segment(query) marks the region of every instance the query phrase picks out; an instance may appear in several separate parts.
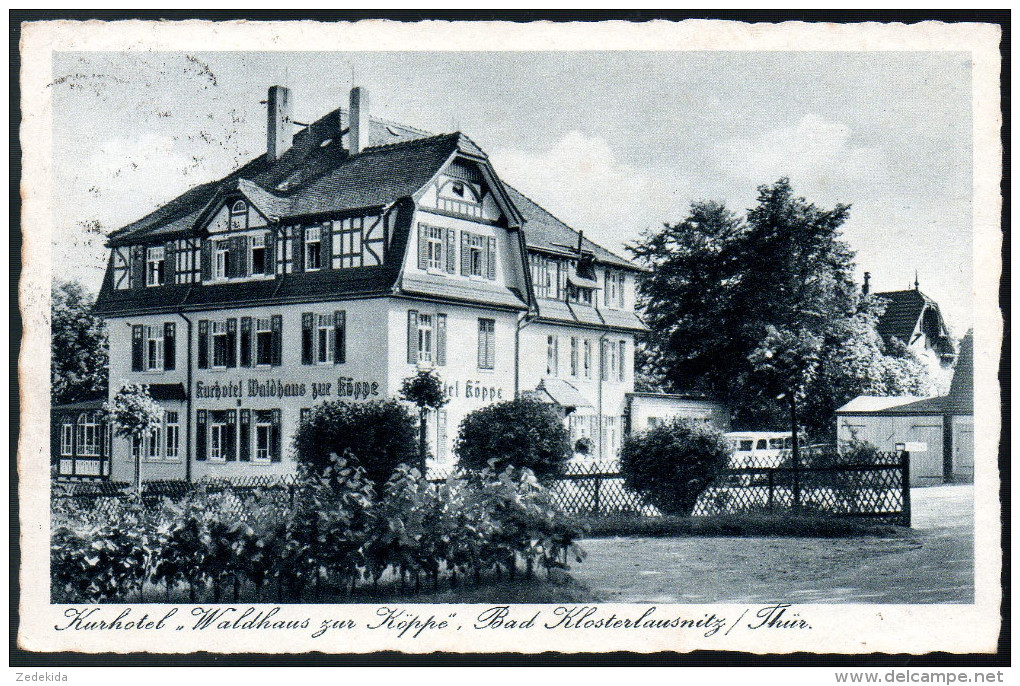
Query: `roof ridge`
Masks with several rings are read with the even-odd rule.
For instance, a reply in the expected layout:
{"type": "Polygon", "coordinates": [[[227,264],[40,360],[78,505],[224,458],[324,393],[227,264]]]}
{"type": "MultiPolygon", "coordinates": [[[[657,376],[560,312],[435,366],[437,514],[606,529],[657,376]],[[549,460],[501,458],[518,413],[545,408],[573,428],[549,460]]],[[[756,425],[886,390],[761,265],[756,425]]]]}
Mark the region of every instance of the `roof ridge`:
{"type": "MultiPolygon", "coordinates": [[[[399,122],[375,116],[370,114],[369,119],[379,124],[396,126],[428,137],[429,136],[442,135],[399,122]]],[[[322,116],[327,117],[334,112],[349,113],[349,108],[339,107],[322,116]]]]}
{"type": "Polygon", "coordinates": [[[362,152],[357,155],[349,155],[351,159],[359,157],[362,155],[374,152],[383,152],[402,147],[411,147],[417,145],[423,145],[427,143],[434,142],[444,138],[452,138],[462,136],[458,131],[454,133],[440,134],[432,134],[426,137],[402,140],[384,144],[366,147],[362,152]]]}

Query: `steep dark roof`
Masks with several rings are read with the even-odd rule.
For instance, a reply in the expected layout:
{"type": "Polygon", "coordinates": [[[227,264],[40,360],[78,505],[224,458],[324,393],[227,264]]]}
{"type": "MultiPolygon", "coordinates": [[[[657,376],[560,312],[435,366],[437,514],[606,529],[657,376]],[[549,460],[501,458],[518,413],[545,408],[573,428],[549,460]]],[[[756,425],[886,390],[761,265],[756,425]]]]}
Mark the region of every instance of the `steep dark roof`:
{"type": "Polygon", "coordinates": [[[938,304],[932,299],[917,289],[907,289],[909,290],[874,293],[875,297],[887,301],[887,308],[878,322],[877,331],[886,341],[894,337],[909,345],[913,334],[920,320],[926,309],[931,308],[937,313],[941,335],[947,335],[938,304]]]}
{"type": "MultiPolygon", "coordinates": [[[[483,158],[487,155],[468,137],[459,133],[435,135],[402,124],[371,118],[370,145],[361,155],[348,156],[337,133],[348,126],[347,110],[336,109],[296,134],[291,148],[276,162],[260,155],[218,181],[197,185],[153,212],[109,235],[109,244],[113,246],[186,234],[193,228],[203,209],[221,192],[241,191],[263,212],[274,218],[292,217],[385,206],[422,188],[456,149],[483,158]]],[[[572,254],[577,245],[578,233],[519,191],[503,183],[513,203],[526,218],[525,236],[528,248],[561,254],[572,254]]],[[[582,249],[595,255],[600,262],[639,272],[642,268],[585,238],[582,249]]]]}
{"type": "MultiPolygon", "coordinates": [[[[566,255],[575,255],[579,233],[554,216],[522,193],[504,182],[505,187],[513,203],[521,212],[525,219],[525,237],[528,248],[566,255]]],[[[600,262],[636,271],[644,271],[634,264],[585,238],[583,242],[583,250],[592,253],[600,262]]]]}
{"type": "Polygon", "coordinates": [[[959,352],[949,392],[946,398],[947,408],[955,414],[973,414],[974,389],[973,384],[974,365],[973,352],[973,331],[969,331],[961,341],[959,352]]]}
{"type": "Polygon", "coordinates": [[[466,150],[473,152],[478,148],[459,133],[430,136],[417,130],[373,119],[370,128],[370,148],[352,157],[343,146],[338,134],[346,125],[346,112],[336,109],[294,136],[292,147],[278,160],[272,161],[262,154],[220,180],[194,187],[146,216],[109,235],[110,246],[183,234],[191,229],[200,213],[218,193],[239,190],[249,196],[258,208],[276,217],[289,217],[387,205],[418,190],[434,175],[463,140],[466,150]]]}

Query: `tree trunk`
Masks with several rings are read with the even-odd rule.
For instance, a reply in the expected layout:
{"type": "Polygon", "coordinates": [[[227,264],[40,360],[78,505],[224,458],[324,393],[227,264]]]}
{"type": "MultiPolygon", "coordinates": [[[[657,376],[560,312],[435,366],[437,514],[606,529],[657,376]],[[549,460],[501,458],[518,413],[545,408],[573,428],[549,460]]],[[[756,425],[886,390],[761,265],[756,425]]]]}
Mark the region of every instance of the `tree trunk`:
{"type": "Polygon", "coordinates": [[[799,507],[801,499],[800,484],[800,466],[801,468],[799,445],[798,420],[797,414],[796,393],[792,390],[790,393],[790,406],[792,438],[792,462],[794,470],[793,497],[793,501],[794,507],[799,507]]]}
{"type": "Polygon", "coordinates": [[[427,474],[427,409],[421,407],[420,411],[419,432],[419,468],[422,478],[425,478],[427,474]]]}

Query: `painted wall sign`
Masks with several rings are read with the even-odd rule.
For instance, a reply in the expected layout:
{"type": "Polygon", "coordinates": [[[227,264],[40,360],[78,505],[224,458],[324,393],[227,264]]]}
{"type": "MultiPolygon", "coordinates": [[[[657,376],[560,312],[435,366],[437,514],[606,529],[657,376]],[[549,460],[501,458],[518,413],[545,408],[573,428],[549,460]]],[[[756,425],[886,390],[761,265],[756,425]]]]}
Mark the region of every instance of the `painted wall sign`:
{"type": "Polygon", "coordinates": [[[446,393],[449,398],[474,398],[486,401],[499,400],[503,398],[503,388],[488,385],[476,380],[469,380],[461,384],[460,380],[452,383],[446,384],[446,393]],[[463,395],[460,393],[463,387],[463,395]]]}
{"type": "Polygon", "coordinates": [[[288,383],[278,379],[261,380],[255,379],[242,379],[209,383],[199,381],[195,383],[195,397],[200,399],[263,398],[310,397],[314,400],[326,397],[332,397],[359,400],[380,396],[380,384],[375,381],[354,379],[350,377],[339,377],[336,382],[288,383]]]}

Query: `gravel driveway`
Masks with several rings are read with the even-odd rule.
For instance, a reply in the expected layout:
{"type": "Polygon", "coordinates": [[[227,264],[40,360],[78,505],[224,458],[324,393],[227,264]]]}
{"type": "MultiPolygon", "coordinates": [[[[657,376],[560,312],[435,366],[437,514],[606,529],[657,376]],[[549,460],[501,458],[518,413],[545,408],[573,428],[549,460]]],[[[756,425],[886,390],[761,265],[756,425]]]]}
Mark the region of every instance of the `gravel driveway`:
{"type": "Polygon", "coordinates": [[[966,485],[912,489],[913,532],[898,538],[865,537],[842,539],[804,538],[614,538],[585,540],[582,544],[590,556],[582,563],[574,565],[571,574],[607,602],[706,603],[754,603],[778,600],[799,603],[972,603],[974,598],[973,563],[973,487],[966,485]]]}

